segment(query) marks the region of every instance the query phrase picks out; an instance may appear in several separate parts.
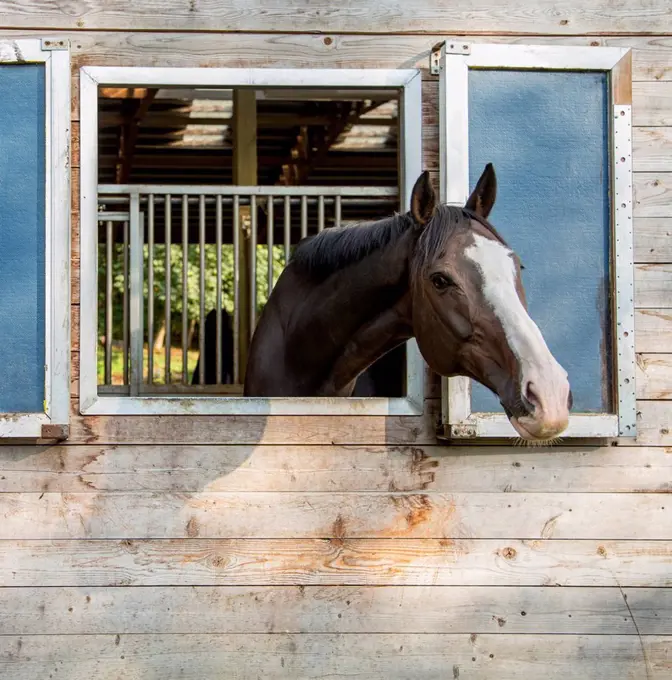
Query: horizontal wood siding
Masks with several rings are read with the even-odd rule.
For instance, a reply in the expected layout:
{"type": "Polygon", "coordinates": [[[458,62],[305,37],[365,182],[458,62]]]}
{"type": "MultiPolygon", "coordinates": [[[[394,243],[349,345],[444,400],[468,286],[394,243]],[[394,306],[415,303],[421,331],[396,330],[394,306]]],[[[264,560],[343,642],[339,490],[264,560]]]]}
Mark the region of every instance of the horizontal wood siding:
{"type": "Polygon", "coordinates": [[[46,35],[70,38],[73,59],[72,412],[70,440],[58,446],[0,446],[0,678],[14,680],[59,676],[70,680],[258,678],[281,679],[340,677],[505,680],[522,678],[666,680],[672,676],[672,103],[672,18],[668,2],[555,2],[400,3],[266,2],[78,0],[0,1],[0,36],[46,35]],[[86,65],[238,67],[423,68],[423,164],[438,178],[438,83],[427,71],[430,49],[451,31],[473,41],[633,47],[633,137],[638,439],[539,448],[441,445],[436,438],[439,409],[435,380],[428,376],[428,400],[422,417],[82,417],[78,412],[79,326],[79,67],[86,65]]]}

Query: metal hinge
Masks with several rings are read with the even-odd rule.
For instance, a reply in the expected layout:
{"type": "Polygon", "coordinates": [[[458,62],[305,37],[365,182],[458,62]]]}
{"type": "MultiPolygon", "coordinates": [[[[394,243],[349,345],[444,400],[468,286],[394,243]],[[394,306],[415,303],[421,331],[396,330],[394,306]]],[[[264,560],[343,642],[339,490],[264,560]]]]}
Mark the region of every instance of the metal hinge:
{"type": "Polygon", "coordinates": [[[442,49],[447,54],[467,55],[470,54],[470,44],[466,42],[453,40],[440,43],[434,46],[430,54],[430,75],[439,75],[442,49]]]}
{"type": "Polygon", "coordinates": [[[41,427],[41,439],[60,440],[68,439],[69,435],[69,426],[65,425],[43,424],[41,427]]]}
{"type": "Polygon", "coordinates": [[[68,50],[70,46],[70,41],[67,39],[41,39],[41,48],[43,51],[64,50],[68,50]]]}

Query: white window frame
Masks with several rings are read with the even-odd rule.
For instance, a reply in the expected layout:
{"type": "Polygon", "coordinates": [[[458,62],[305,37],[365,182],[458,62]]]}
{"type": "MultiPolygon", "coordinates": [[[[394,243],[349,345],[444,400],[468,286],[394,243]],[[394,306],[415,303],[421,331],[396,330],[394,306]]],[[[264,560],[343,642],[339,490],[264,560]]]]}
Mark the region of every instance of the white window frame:
{"type": "Polygon", "coordinates": [[[303,88],[356,90],[361,89],[393,89],[400,94],[400,178],[401,204],[408,210],[413,186],[422,170],[422,120],[421,75],[419,69],[282,69],[147,67],[82,67],[80,71],[81,224],[80,229],[81,257],[80,374],[79,412],[88,415],[418,415],[423,414],[425,365],[414,338],[407,342],[407,395],[398,398],[251,398],[232,396],[111,396],[98,394],[96,353],[97,349],[97,258],[98,87],[109,86],[255,88],[303,88]]]}
{"type": "Polygon", "coordinates": [[[70,61],[67,41],[39,39],[12,40],[0,39],[0,64],[44,64],[45,68],[45,356],[44,376],[45,388],[42,413],[0,413],[0,438],[24,438],[65,439],[68,435],[70,404],[70,181],[69,161],[70,141],[70,61]]]}
{"type": "MultiPolygon", "coordinates": [[[[608,73],[611,111],[610,149],[611,199],[611,284],[615,298],[612,313],[614,317],[614,401],[616,414],[572,413],[563,438],[604,438],[620,436],[636,437],[636,422],[632,200],[631,120],[631,52],[629,48],[548,46],[485,44],[468,44],[444,43],[433,61],[438,59],[440,80],[441,194],[443,202],[463,206],[469,195],[468,69],[488,68],[569,71],[599,71],[608,73]]],[[[505,413],[471,413],[471,379],[462,377],[442,379],[442,416],[445,436],[458,439],[518,437],[505,413]]]]}

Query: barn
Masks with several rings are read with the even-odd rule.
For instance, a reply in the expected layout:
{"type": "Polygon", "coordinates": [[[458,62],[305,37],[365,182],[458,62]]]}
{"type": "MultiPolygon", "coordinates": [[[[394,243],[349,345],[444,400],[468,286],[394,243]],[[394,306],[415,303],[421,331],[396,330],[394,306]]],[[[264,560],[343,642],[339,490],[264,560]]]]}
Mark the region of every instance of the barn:
{"type": "Polygon", "coordinates": [[[335,678],[426,679],[601,678],[660,680],[672,677],[672,197],[672,11],[665,0],[423,2],[358,2],[226,0],[69,0],[0,0],[0,657],[3,679],[335,678]],[[297,244],[308,235],[408,210],[411,187],[425,169],[444,203],[462,206],[486,163],[497,169],[498,199],[491,220],[520,256],[530,312],[570,377],[575,400],[568,429],[553,445],[522,446],[496,398],[468,377],[442,378],[429,370],[413,338],[382,359],[354,397],[264,398],[242,396],[247,354],[258,316],[297,244]]]}

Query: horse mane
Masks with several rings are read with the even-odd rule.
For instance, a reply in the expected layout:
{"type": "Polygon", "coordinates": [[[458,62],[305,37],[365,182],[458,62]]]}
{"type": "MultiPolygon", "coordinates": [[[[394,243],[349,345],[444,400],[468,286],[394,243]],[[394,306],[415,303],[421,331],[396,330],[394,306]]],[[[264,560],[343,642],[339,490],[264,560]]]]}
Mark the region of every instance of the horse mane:
{"type": "Polygon", "coordinates": [[[398,240],[414,223],[409,214],[395,214],[394,216],[371,222],[356,223],[348,226],[328,228],[316,235],[303,239],[298,245],[291,259],[297,268],[313,277],[326,277],[335,272],[360,261],[372,253],[398,240]]]}
{"type": "MultiPolygon", "coordinates": [[[[372,253],[394,243],[415,224],[412,218],[408,212],[372,222],[357,223],[347,226],[327,229],[316,235],[303,239],[298,245],[291,260],[299,270],[314,278],[325,278],[335,272],[343,269],[360,261],[372,253]]],[[[433,217],[422,231],[417,246],[416,255],[420,255],[420,263],[430,262],[435,253],[442,250],[457,228],[470,219],[477,221],[485,227],[497,240],[506,245],[502,238],[488,221],[465,208],[455,206],[441,205],[437,209],[433,217]]]]}

